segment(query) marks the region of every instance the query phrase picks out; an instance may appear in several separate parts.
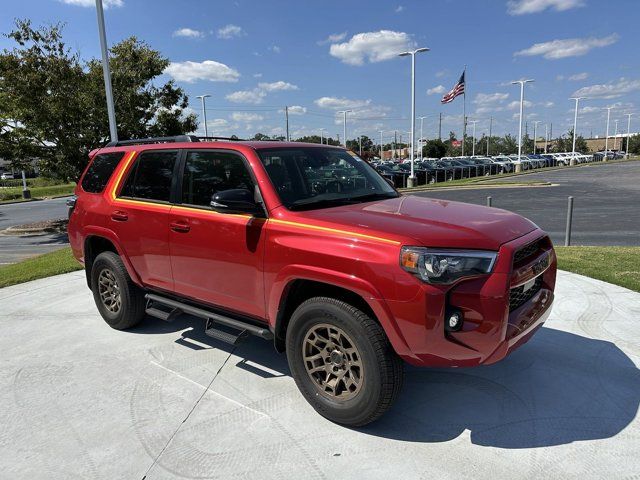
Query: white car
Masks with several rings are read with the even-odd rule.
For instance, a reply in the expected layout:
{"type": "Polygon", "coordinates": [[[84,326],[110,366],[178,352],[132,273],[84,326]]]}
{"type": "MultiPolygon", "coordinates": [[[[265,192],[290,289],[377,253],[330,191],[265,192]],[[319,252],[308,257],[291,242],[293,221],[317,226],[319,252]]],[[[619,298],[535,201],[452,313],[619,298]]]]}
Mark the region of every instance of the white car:
{"type": "Polygon", "coordinates": [[[15,177],[13,173],[11,172],[5,172],[0,175],[0,179],[3,180],[15,179],[15,177]]]}

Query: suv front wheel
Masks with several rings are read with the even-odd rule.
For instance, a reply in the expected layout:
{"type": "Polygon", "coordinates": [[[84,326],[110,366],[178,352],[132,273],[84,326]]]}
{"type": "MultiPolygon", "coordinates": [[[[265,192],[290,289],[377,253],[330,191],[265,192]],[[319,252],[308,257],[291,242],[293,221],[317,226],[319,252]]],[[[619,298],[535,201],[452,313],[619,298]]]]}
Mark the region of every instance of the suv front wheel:
{"type": "Polygon", "coordinates": [[[317,412],[334,422],[351,426],[363,426],[379,418],[392,404],[397,397],[401,388],[403,376],[402,362],[393,350],[381,326],[364,312],[342,301],[324,297],[316,297],[303,302],[293,313],[287,331],[286,339],[288,363],[296,384],[305,398],[317,412]]]}
{"type": "Polygon", "coordinates": [[[144,292],[136,285],[132,281],[120,257],[115,253],[108,251],[99,254],[94,260],[91,272],[91,282],[94,299],[98,309],[105,322],[114,329],[121,330],[130,328],[138,324],[145,315],[145,305],[144,292]]]}

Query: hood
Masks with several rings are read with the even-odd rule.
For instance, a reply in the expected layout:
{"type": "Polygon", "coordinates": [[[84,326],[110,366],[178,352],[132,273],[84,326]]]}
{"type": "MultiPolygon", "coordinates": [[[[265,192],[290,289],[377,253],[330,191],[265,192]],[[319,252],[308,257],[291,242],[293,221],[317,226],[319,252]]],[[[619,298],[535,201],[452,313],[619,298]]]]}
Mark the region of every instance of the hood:
{"type": "Polygon", "coordinates": [[[395,238],[401,237],[406,241],[412,239],[415,245],[445,248],[466,248],[496,250],[504,243],[522,236],[538,228],[534,223],[519,215],[505,210],[464,203],[413,196],[401,196],[397,198],[318,210],[305,211],[304,216],[315,221],[332,223],[338,228],[355,229],[372,235],[395,238]]]}

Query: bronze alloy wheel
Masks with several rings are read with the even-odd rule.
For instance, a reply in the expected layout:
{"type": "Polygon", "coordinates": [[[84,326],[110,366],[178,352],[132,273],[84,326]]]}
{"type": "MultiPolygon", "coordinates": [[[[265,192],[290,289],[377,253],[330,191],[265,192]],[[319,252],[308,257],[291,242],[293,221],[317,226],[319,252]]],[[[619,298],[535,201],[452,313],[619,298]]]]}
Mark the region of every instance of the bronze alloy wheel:
{"type": "Polygon", "coordinates": [[[101,301],[106,309],[113,313],[119,313],[121,306],[121,297],[119,285],[115,275],[110,269],[105,268],[100,271],[98,279],[98,290],[101,301]]]}
{"type": "Polygon", "coordinates": [[[364,378],[364,373],[361,356],[355,344],[344,330],[333,325],[325,324],[316,324],[308,331],[304,339],[302,349],[302,356],[307,373],[315,385],[322,394],[334,400],[345,401],[354,397],[361,389],[364,378]]]}

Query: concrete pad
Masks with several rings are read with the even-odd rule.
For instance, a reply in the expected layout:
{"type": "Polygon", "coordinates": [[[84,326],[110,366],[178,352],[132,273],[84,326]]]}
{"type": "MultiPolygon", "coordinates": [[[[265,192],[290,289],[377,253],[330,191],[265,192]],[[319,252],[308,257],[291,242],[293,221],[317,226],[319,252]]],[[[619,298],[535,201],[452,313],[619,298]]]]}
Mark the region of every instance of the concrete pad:
{"type": "Polygon", "coordinates": [[[285,356],[276,353],[270,343],[252,338],[234,349],[203,335],[201,321],[185,317],[168,324],[150,318],[130,332],[115,332],[100,319],[81,271],[7,288],[0,290],[0,461],[6,478],[131,478],[164,479],[187,478],[369,478],[515,478],[519,477],[620,478],[640,472],[640,423],[636,417],[640,400],[640,339],[636,326],[640,313],[640,294],[563,271],[559,276],[556,305],[549,321],[528,344],[497,365],[472,369],[418,369],[407,366],[404,388],[397,404],[377,423],[361,429],[346,429],[322,418],[301,398],[289,373],[285,356]]]}

